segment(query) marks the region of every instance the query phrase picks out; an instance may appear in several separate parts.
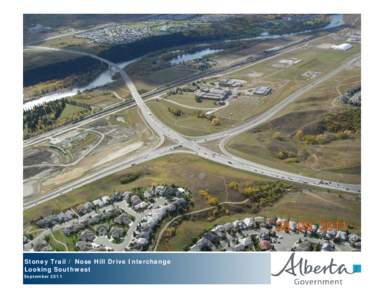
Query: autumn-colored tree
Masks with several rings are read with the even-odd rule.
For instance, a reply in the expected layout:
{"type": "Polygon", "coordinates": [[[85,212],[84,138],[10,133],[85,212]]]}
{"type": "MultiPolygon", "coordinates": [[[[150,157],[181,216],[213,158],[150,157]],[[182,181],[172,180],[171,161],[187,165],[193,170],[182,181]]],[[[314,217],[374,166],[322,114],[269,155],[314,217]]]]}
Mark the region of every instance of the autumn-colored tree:
{"type": "Polygon", "coordinates": [[[277,157],[280,159],[284,159],[288,158],[288,153],[285,151],[280,151],[277,153],[277,157]]]}
{"type": "Polygon", "coordinates": [[[228,186],[230,189],[237,190],[239,189],[239,186],[237,182],[232,181],[228,183],[228,186]]]}
{"type": "Polygon", "coordinates": [[[320,144],[325,144],[329,142],[330,140],[329,136],[327,134],[323,133],[322,134],[318,134],[316,137],[316,141],[320,144]]]}
{"type": "Polygon", "coordinates": [[[206,198],[210,195],[209,194],[207,190],[204,190],[202,189],[198,191],[199,195],[204,198],[206,198]]]}
{"type": "Polygon", "coordinates": [[[304,140],[307,144],[316,144],[318,143],[316,137],[313,135],[305,135],[304,140]]]}
{"type": "Polygon", "coordinates": [[[219,204],[219,202],[220,202],[218,197],[214,196],[209,196],[208,199],[208,204],[211,206],[215,206],[219,204]]]}
{"type": "Polygon", "coordinates": [[[282,140],[283,139],[280,132],[275,132],[274,134],[273,132],[272,138],[278,140],[282,140]]]}
{"type": "Polygon", "coordinates": [[[296,139],[299,141],[303,141],[304,137],[304,133],[303,130],[297,130],[296,134],[295,135],[296,139]]]}
{"type": "Polygon", "coordinates": [[[176,231],[175,227],[168,227],[165,231],[165,233],[164,233],[166,237],[171,237],[175,236],[176,232],[176,231]]]}
{"type": "Polygon", "coordinates": [[[221,124],[220,119],[215,117],[215,118],[212,119],[211,124],[211,125],[215,126],[219,126],[221,124]]]}
{"type": "Polygon", "coordinates": [[[246,196],[250,196],[257,192],[257,189],[251,186],[246,186],[245,188],[244,186],[243,193],[246,196]]]}

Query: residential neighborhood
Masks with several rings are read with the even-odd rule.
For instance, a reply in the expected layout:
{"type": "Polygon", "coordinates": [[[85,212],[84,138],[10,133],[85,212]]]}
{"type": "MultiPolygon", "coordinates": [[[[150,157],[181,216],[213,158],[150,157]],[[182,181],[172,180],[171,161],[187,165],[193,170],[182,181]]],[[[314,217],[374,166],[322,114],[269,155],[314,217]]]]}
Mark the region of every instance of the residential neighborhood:
{"type": "Polygon", "coordinates": [[[23,235],[24,250],[45,251],[52,251],[59,250],[52,246],[58,243],[63,245],[73,241],[75,250],[84,251],[138,251],[147,250],[153,238],[158,225],[165,219],[185,212],[188,208],[190,200],[190,192],[184,188],[166,185],[161,185],[124,192],[116,192],[109,196],[103,196],[95,200],[86,202],[64,212],[49,215],[36,221],[35,224],[43,230],[39,235],[31,239],[27,235],[23,235]],[[55,232],[63,236],[63,240],[59,242],[55,236],[55,232]]]}
{"type": "Polygon", "coordinates": [[[284,15],[271,14],[225,15],[178,14],[110,15],[28,15],[24,16],[24,33],[29,36],[24,40],[23,113],[23,243],[25,251],[265,251],[319,250],[358,251],[362,240],[355,235],[361,232],[361,30],[359,15],[333,14],[306,14],[284,15]],[[319,222],[323,219],[338,220],[351,225],[346,229],[324,230],[319,222]],[[305,220],[315,224],[309,229],[293,229],[293,224],[305,220]],[[277,228],[285,220],[292,228],[277,228]]]}
{"type": "Polygon", "coordinates": [[[209,231],[205,232],[199,240],[191,246],[190,251],[360,251],[361,247],[361,238],[358,234],[352,233],[348,230],[339,230],[342,228],[329,227],[321,226],[317,224],[304,224],[294,221],[276,217],[272,218],[259,217],[248,217],[242,220],[236,220],[225,224],[217,225],[209,231]]]}

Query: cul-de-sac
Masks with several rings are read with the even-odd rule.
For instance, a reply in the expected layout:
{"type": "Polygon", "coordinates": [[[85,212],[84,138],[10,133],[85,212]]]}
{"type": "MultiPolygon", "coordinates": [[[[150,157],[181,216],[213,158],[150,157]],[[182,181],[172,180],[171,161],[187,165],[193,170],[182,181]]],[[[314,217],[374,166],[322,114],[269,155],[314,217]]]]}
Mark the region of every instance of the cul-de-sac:
{"type": "Polygon", "coordinates": [[[54,15],[24,14],[23,117],[23,251],[361,251],[361,16],[354,14],[301,15],[293,14],[253,15],[193,14],[54,15]]]}

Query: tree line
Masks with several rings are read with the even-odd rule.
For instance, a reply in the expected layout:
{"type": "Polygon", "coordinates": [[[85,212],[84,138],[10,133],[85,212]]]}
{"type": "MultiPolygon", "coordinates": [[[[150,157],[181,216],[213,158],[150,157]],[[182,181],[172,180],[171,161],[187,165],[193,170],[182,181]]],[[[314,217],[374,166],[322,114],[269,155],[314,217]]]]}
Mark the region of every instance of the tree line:
{"type": "Polygon", "coordinates": [[[91,106],[89,104],[76,102],[76,101],[64,98],[56,101],[49,102],[36,106],[29,110],[23,111],[23,128],[24,138],[28,138],[42,132],[47,131],[53,128],[68,122],[80,119],[82,116],[91,110],[91,106]],[[64,119],[60,122],[58,121],[67,105],[71,105],[78,106],[82,108],[82,110],[78,112],[73,114],[69,117],[64,119]]]}

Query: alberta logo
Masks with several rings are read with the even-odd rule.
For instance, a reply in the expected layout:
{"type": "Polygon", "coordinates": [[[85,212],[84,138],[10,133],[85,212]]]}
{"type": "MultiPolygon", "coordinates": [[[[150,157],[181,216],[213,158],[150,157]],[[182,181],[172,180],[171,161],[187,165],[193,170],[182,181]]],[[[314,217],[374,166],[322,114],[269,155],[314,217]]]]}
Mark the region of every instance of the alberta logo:
{"type": "Polygon", "coordinates": [[[286,273],[295,277],[294,282],[295,285],[343,285],[343,279],[338,279],[337,280],[338,276],[336,276],[336,279],[327,279],[326,275],[327,276],[334,275],[347,275],[352,275],[356,273],[361,273],[361,264],[353,264],[352,266],[348,266],[344,264],[339,264],[335,262],[334,258],[331,258],[327,264],[312,264],[306,259],[302,257],[296,259],[296,254],[294,251],[290,256],[285,265],[276,273],[271,274],[276,277],[286,273]],[[311,279],[299,278],[302,277],[308,276],[311,275],[319,275],[323,277],[316,279],[311,279]]]}

